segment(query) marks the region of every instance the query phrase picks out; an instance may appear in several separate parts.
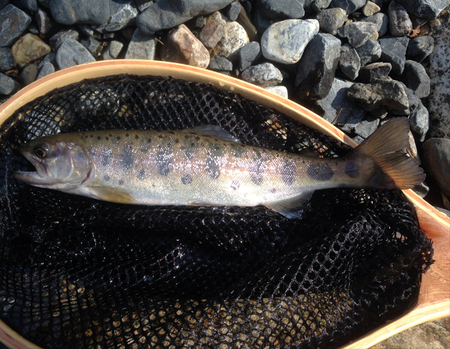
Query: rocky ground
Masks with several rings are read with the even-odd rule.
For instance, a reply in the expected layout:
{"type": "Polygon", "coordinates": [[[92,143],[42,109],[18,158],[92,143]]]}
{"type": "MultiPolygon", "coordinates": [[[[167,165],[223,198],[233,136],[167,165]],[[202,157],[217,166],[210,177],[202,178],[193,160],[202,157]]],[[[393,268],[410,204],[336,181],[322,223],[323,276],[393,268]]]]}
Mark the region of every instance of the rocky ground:
{"type": "MultiPolygon", "coordinates": [[[[57,70],[92,61],[127,58],[172,61],[215,70],[256,84],[307,106],[360,142],[388,119],[407,116],[433,191],[426,198],[438,206],[449,208],[450,184],[448,174],[450,170],[450,84],[448,76],[450,51],[449,14],[445,8],[450,5],[450,0],[270,0],[161,0],[157,1],[137,0],[0,0],[0,101],[4,101],[21,88],[57,70]]],[[[380,344],[374,348],[450,348],[448,319],[418,327],[380,344]],[[417,344],[420,336],[433,345],[417,344]]],[[[427,190],[424,186],[421,193],[426,196],[427,190]]]]}

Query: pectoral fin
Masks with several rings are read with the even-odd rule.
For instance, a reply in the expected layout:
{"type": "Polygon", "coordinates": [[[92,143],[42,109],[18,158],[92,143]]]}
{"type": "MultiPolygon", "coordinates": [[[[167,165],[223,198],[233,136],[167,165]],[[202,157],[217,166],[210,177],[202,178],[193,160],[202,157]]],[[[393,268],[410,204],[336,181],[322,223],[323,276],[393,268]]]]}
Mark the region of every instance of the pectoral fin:
{"type": "Polygon", "coordinates": [[[314,191],[306,191],[295,197],[266,204],[265,207],[273,210],[281,214],[290,219],[300,218],[303,212],[304,208],[309,201],[314,191]]]}
{"type": "Polygon", "coordinates": [[[124,190],[115,188],[97,187],[93,186],[89,188],[92,195],[97,198],[104,201],[119,203],[126,204],[135,204],[136,200],[131,194],[124,190]]]}

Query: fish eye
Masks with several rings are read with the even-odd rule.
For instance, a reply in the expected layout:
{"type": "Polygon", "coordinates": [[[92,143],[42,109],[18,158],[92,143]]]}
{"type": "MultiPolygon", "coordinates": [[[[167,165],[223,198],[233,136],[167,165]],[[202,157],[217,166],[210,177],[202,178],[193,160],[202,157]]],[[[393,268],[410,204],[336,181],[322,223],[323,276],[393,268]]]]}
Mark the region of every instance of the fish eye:
{"type": "Polygon", "coordinates": [[[42,159],[45,159],[49,154],[49,148],[47,144],[37,144],[33,149],[34,154],[38,157],[42,159]]]}

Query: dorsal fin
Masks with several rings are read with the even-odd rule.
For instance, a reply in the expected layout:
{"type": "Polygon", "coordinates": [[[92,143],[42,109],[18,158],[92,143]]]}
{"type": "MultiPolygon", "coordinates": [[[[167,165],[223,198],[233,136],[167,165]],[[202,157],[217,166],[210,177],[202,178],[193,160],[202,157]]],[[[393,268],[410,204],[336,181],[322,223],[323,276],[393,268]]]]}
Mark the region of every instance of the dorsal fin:
{"type": "Polygon", "coordinates": [[[201,135],[213,137],[226,141],[241,143],[241,142],[230,133],[225,130],[221,127],[216,125],[207,125],[203,126],[199,126],[185,130],[186,132],[195,133],[201,135]]]}

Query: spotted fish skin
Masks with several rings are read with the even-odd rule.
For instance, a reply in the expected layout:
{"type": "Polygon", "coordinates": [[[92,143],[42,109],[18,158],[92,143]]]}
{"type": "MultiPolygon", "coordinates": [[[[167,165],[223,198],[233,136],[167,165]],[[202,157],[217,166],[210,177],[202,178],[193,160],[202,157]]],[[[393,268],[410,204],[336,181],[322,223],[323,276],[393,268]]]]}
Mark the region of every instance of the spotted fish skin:
{"type": "MultiPolygon", "coordinates": [[[[242,144],[232,141],[221,132],[216,135],[199,131],[110,130],[63,134],[37,139],[22,147],[21,152],[36,166],[37,172],[16,172],[15,177],[33,185],[50,188],[113,202],[150,205],[202,205],[225,206],[251,206],[264,205],[290,218],[299,217],[302,207],[316,189],[340,187],[375,187],[391,189],[405,187],[405,183],[393,180],[370,155],[370,147],[362,146],[362,151],[355,150],[345,157],[334,159],[307,157],[242,144]],[[83,168],[75,169],[77,163],[83,164],[83,168]],[[61,178],[61,173],[68,174],[65,178],[61,178]]],[[[417,166],[413,166],[408,162],[407,170],[413,173],[406,187],[424,179],[417,166]]]]}

